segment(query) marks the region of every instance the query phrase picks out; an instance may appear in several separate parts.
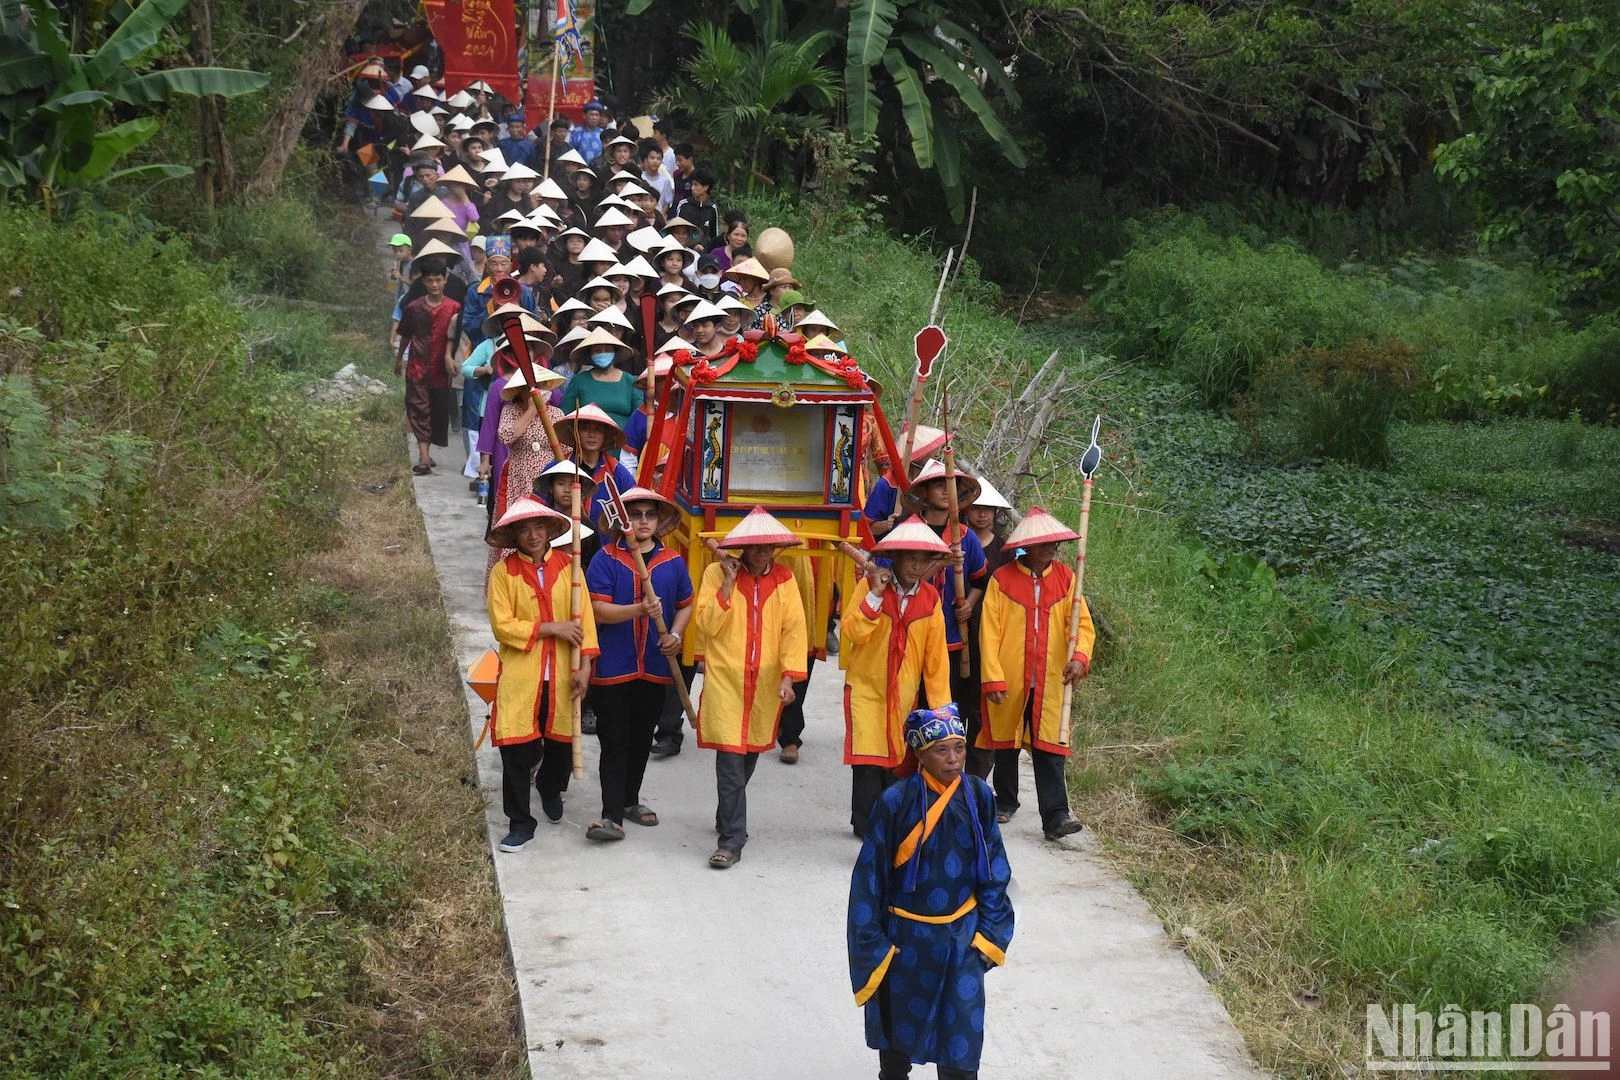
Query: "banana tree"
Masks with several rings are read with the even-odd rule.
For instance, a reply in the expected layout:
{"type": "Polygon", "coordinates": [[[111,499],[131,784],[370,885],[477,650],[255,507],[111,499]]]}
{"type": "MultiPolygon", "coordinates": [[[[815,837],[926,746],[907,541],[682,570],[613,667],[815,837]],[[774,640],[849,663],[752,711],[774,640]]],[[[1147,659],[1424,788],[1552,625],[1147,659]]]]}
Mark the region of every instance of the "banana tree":
{"type": "Polygon", "coordinates": [[[163,178],[189,175],[191,167],[163,162],[121,167],[126,156],[157,134],[161,119],[149,114],[108,126],[105,122],[115,108],[122,114],[166,102],[177,95],[234,97],[261,90],[268,80],[260,73],[230,68],[182,67],[140,72],[139,63],[158,43],[168,23],[187,6],[188,0],[149,0],[114,5],[113,14],[124,16],[92,53],[74,53],[57,8],[44,0],[0,0],[0,187],[37,196],[51,214],[60,207],[71,209],[78,197],[120,178],[163,178]]]}
{"type": "Polygon", "coordinates": [[[987,98],[984,86],[992,84],[1000,89],[1010,107],[1019,108],[1019,98],[1004,65],[973,32],[949,18],[952,10],[931,0],[852,0],[849,7],[844,78],[847,122],[851,135],[858,138],[877,132],[883,86],[877,75],[880,66],[897,99],[919,168],[934,170],[959,215],[962,187],[956,110],[965,109],[994,141],[1008,162],[1022,168],[1026,156],[987,98]]]}

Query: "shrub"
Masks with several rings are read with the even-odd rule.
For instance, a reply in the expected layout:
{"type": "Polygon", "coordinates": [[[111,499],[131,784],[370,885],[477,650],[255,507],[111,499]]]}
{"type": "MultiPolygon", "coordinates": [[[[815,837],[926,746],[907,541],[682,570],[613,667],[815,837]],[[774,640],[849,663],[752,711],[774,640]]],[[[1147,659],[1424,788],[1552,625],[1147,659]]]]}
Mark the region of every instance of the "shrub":
{"type": "Polygon", "coordinates": [[[256,204],[229,207],[219,211],[217,235],[222,248],[220,253],[233,261],[237,278],[248,288],[272,294],[322,300],[330,294],[335,260],[332,242],[323,230],[310,203],[301,199],[275,198],[256,204]]]}
{"type": "Polygon", "coordinates": [[[1552,376],[1549,398],[1552,409],[1559,412],[1579,411],[1582,415],[1613,422],[1620,417],[1620,326],[1611,315],[1596,320],[1574,337],[1567,365],[1552,376]]]}
{"type": "Polygon", "coordinates": [[[1197,388],[1207,406],[1219,407],[1247,389],[1254,374],[1267,360],[1306,348],[1339,346],[1353,340],[1383,337],[1385,318],[1363,284],[1328,271],[1318,261],[1290,244],[1279,243],[1256,249],[1240,239],[1217,237],[1202,224],[1169,212],[1139,227],[1138,243],[1105,273],[1106,283],[1093,300],[1109,328],[1120,334],[1119,351],[1166,367],[1197,388]]]}
{"type": "Polygon", "coordinates": [[[1389,428],[1412,380],[1414,351],[1397,339],[1380,342],[1354,341],[1335,348],[1306,349],[1267,362],[1255,378],[1250,392],[1235,411],[1252,453],[1275,460],[1290,461],[1325,459],[1383,468],[1391,463],[1389,428]]]}

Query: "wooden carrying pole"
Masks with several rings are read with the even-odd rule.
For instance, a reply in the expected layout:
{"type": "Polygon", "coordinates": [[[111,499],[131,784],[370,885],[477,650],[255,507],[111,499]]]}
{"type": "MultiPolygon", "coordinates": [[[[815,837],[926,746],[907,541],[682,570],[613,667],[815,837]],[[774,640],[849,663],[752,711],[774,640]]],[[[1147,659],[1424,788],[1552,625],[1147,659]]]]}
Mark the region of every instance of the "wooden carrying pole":
{"type": "MultiPolygon", "coordinates": [[[[583,575],[581,567],[581,487],[577,469],[572,475],[570,495],[571,543],[570,591],[570,617],[577,626],[582,626],[583,592],[583,575]]],[[[572,706],[571,741],[572,774],[575,779],[582,779],[584,774],[582,724],[583,696],[572,697],[573,687],[571,677],[570,686],[572,706]]],[[[577,676],[582,666],[582,644],[572,647],[569,667],[573,676],[577,676]]]]}
{"type": "MultiPolygon", "coordinates": [[[[942,390],[942,426],[946,436],[943,451],[948,502],[947,542],[952,546],[953,560],[953,578],[956,600],[967,597],[965,575],[962,563],[962,536],[964,528],[960,520],[954,451],[949,419],[948,390],[948,386],[942,390]]],[[[957,625],[962,646],[959,655],[959,675],[965,679],[971,675],[971,643],[967,620],[957,617],[957,625]]]]}
{"type": "MultiPolygon", "coordinates": [[[[627,512],[616,484],[610,473],[604,476],[611,502],[619,519],[635,564],[635,571],[642,584],[644,596],[653,594],[653,584],[650,573],[643,556],[633,538],[627,512]]],[[[677,656],[665,656],[687,719],[696,727],[696,711],[691,701],[688,688],[677,656]]],[[[661,638],[668,633],[668,626],[660,608],[660,612],[653,616],[653,622],[661,638]]]]}
{"type": "Polygon", "coordinates": [[[553,55],[551,69],[550,100],[546,124],[542,134],[542,141],[544,145],[542,177],[550,177],[551,137],[550,126],[555,117],[556,101],[561,50],[554,28],[548,26],[551,36],[553,55]]]}
{"type": "MultiPolygon", "coordinates": [[[[1082,458],[1081,469],[1083,475],[1082,498],[1078,531],[1078,543],[1075,569],[1074,594],[1071,606],[1068,633],[1068,650],[1065,656],[1065,665],[1069,662],[1078,646],[1080,619],[1087,548],[1087,539],[1094,472],[1100,464],[1101,454],[1098,438],[1100,423],[1100,416],[1094,420],[1091,442],[1082,458]]],[[[1062,696],[1059,744],[1068,747],[1070,740],[1071,720],[1074,686],[1073,682],[1065,682],[1062,696]]]]}

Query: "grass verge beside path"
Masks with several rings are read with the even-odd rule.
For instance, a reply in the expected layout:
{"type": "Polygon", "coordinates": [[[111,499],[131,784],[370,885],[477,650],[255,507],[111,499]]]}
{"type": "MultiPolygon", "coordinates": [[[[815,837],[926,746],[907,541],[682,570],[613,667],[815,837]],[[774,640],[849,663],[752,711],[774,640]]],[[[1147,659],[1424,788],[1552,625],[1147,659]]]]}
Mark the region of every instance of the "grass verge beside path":
{"type": "Polygon", "coordinates": [[[382,375],[387,302],[362,280],[350,290],[379,315],[363,326],[241,303],[220,269],[118,217],[62,226],[10,209],[0,219],[9,259],[0,273],[0,600],[10,617],[0,693],[0,1076],[525,1076],[527,1070],[449,635],[401,448],[398,394],[376,398],[363,412],[310,405],[301,386],[351,360],[382,375]],[[77,266],[74,288],[61,289],[59,266],[77,266]]]}
{"type": "MultiPolygon", "coordinates": [[[[945,321],[953,342],[945,373],[971,371],[978,399],[953,404],[966,446],[1058,343],[1080,389],[1052,420],[1049,436],[1085,429],[1096,411],[1107,416],[1121,460],[1101,474],[1092,518],[1087,590],[1109,629],[1080,700],[1080,746],[1069,766],[1077,810],[1221,994],[1261,1067],[1289,1076],[1336,1077],[1360,1067],[1365,1007],[1370,1003],[1493,1009],[1538,998],[1570,952],[1620,912],[1620,813],[1602,784],[1579,769],[1560,770],[1507,749],[1464,720],[1417,661],[1411,642],[1361,616],[1328,622],[1330,584],[1306,574],[1286,594],[1259,558],[1212,557],[1158,493],[1173,462],[1147,443],[1121,446],[1132,417],[1164,410],[1163,388],[1077,346],[1097,342],[1074,334],[1056,343],[998,313],[993,289],[977,284],[970,269],[945,321]]],[[[754,220],[788,228],[799,247],[794,269],[812,300],[841,322],[854,356],[882,378],[894,422],[909,384],[911,335],[925,320],[939,276],[935,259],[835,213],[818,216],[760,204],[754,220]]],[[[1071,521],[1079,499],[1074,464],[1037,454],[1021,502],[1039,501],[1071,521]]],[[[984,462],[999,484],[1012,462],[984,462]]],[[[1507,513],[1493,502],[1479,513],[1507,513]]]]}

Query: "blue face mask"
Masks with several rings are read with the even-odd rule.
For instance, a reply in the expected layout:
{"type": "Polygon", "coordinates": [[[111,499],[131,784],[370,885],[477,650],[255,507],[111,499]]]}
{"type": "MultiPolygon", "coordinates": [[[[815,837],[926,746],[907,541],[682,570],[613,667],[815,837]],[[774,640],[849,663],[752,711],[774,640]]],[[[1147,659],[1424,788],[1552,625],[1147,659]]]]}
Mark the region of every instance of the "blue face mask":
{"type": "Polygon", "coordinates": [[[616,354],[610,350],[606,352],[595,352],[590,355],[590,359],[593,366],[600,369],[604,369],[610,366],[613,362],[616,354]]]}

